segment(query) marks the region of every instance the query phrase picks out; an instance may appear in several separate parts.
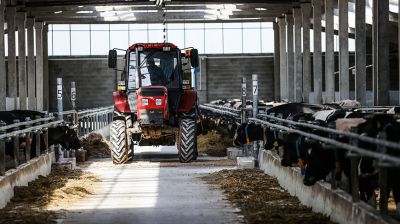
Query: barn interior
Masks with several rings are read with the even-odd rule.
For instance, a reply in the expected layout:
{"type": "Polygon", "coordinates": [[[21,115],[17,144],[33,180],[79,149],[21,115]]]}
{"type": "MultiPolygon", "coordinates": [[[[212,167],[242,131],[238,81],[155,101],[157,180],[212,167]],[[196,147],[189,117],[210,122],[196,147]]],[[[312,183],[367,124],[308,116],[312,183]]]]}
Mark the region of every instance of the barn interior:
{"type": "MultiPolygon", "coordinates": [[[[96,176],[89,194],[73,200],[69,206],[65,200],[52,207],[39,206],[40,213],[33,222],[98,223],[186,223],[190,220],[196,223],[295,223],[296,217],[308,217],[300,222],[309,223],[399,223],[400,215],[399,151],[400,111],[400,3],[396,0],[159,0],[0,0],[0,189],[0,223],[18,222],[29,223],[30,211],[11,209],[18,187],[27,186],[40,175],[52,177],[51,171],[65,166],[75,175],[76,170],[91,173],[96,176]],[[243,189],[247,186],[267,183],[290,194],[268,204],[271,213],[264,213],[254,200],[245,201],[246,193],[234,195],[234,189],[243,189]],[[149,84],[154,89],[161,88],[163,97],[146,95],[144,67],[153,81],[148,57],[154,57],[156,65],[162,68],[166,52],[174,53],[175,67],[167,82],[161,85],[149,84]],[[295,207],[304,209],[293,215],[293,219],[285,219],[278,211],[297,200],[295,207]],[[102,152],[93,152],[91,161],[81,161],[79,157],[98,147],[106,147],[102,152]],[[322,177],[312,176],[315,166],[322,171],[329,163],[333,164],[322,177]],[[221,183],[218,178],[240,182],[244,184],[221,183]],[[165,54],[158,59],[151,52],[156,50],[165,54]],[[366,160],[371,161],[365,174],[362,166],[366,160]],[[154,108],[146,109],[149,103],[145,98],[154,103],[154,108]],[[341,176],[347,176],[349,183],[344,184],[341,176]],[[223,148],[220,152],[212,152],[216,146],[223,148]],[[314,157],[331,163],[315,162],[314,157]],[[152,119],[159,110],[162,116],[152,119]],[[319,156],[317,150],[327,150],[319,156]],[[246,185],[244,178],[252,176],[246,185]]],[[[257,195],[272,194],[267,188],[257,195]]],[[[23,200],[20,205],[30,204],[23,200]]]]}

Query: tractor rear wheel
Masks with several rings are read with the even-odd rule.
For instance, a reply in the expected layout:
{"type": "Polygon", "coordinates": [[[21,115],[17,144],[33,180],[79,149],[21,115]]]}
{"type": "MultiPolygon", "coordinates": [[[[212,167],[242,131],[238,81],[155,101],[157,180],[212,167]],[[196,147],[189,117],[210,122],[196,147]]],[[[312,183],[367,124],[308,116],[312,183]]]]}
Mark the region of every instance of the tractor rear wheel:
{"type": "Polygon", "coordinates": [[[196,123],[194,119],[188,118],[183,118],[180,123],[179,134],[177,144],[178,145],[179,157],[180,162],[184,163],[188,163],[192,161],[197,159],[198,152],[197,149],[197,144],[196,123]]]}
{"type": "Polygon", "coordinates": [[[112,158],[114,164],[121,164],[125,163],[132,158],[133,154],[127,134],[126,129],[126,125],[124,120],[116,120],[112,122],[110,131],[111,153],[112,158]]]}

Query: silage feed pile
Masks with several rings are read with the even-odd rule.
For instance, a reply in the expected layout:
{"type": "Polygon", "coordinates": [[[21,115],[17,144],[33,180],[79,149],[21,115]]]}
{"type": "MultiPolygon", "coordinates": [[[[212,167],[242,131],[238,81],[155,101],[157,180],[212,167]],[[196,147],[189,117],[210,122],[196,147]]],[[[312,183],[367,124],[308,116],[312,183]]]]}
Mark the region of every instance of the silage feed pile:
{"type": "Polygon", "coordinates": [[[62,217],[62,212],[58,210],[67,205],[77,202],[89,195],[94,194],[97,185],[101,180],[92,174],[78,170],[70,170],[64,167],[53,167],[51,174],[46,177],[40,176],[35,180],[29,183],[28,186],[18,187],[14,187],[14,196],[4,209],[0,209],[0,223],[55,223],[57,218],[62,217]]]}
{"type": "Polygon", "coordinates": [[[202,178],[209,183],[218,185],[222,189],[228,200],[240,209],[246,223],[253,224],[259,223],[278,224],[292,224],[290,223],[298,224],[302,223],[307,224],[315,224],[330,223],[329,218],[321,214],[312,212],[312,209],[301,204],[297,198],[292,196],[280,186],[276,178],[266,175],[261,170],[223,170],[202,178]]]}
{"type": "Polygon", "coordinates": [[[197,144],[199,153],[204,153],[211,156],[222,157],[226,156],[226,150],[228,147],[232,147],[233,142],[232,138],[229,137],[228,133],[221,133],[214,131],[210,131],[205,135],[199,135],[197,139],[197,144]]]}
{"type": "Polygon", "coordinates": [[[83,148],[83,149],[87,151],[87,156],[90,158],[109,158],[111,154],[110,146],[109,142],[105,139],[104,139],[102,135],[97,133],[91,133],[86,137],[81,140],[81,144],[83,148]]]}

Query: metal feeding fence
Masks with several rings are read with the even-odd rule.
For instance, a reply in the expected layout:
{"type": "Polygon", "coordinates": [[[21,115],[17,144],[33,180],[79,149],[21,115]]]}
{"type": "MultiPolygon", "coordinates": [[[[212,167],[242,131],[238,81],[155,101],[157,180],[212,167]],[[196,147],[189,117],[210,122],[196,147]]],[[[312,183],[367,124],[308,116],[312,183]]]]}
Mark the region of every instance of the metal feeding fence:
{"type": "Polygon", "coordinates": [[[44,153],[49,153],[49,148],[47,147],[43,150],[41,144],[48,146],[49,128],[60,126],[67,126],[76,130],[79,136],[84,136],[99,129],[104,128],[112,122],[113,110],[113,106],[88,109],[77,111],[75,109],[76,91],[74,82],[71,83],[71,98],[72,110],[67,111],[63,111],[62,98],[63,95],[62,90],[62,78],[57,78],[57,112],[52,113],[44,112],[44,117],[40,116],[36,116],[32,121],[30,117],[23,118],[25,120],[13,120],[13,123],[8,125],[3,121],[0,120],[0,176],[4,176],[6,171],[6,163],[11,161],[6,161],[6,155],[12,154],[12,168],[15,168],[22,164],[31,160],[31,152],[33,149],[36,157],[44,153]],[[23,150],[20,149],[21,143],[25,143],[23,150]],[[23,153],[23,158],[19,157],[20,153],[23,153]],[[32,142],[33,137],[35,141],[33,146],[32,142]]]}
{"type": "MultiPolygon", "coordinates": [[[[236,109],[218,105],[208,104],[201,105],[200,109],[202,113],[213,118],[217,117],[234,120],[243,124],[253,123],[272,130],[285,133],[293,133],[306,138],[320,142],[324,149],[329,150],[341,149],[346,150],[348,158],[350,158],[351,168],[351,191],[353,202],[360,201],[358,176],[359,176],[358,164],[361,157],[366,157],[376,159],[379,169],[379,178],[380,198],[379,207],[382,214],[388,214],[388,168],[400,168],[400,157],[393,155],[387,153],[388,149],[400,151],[400,144],[386,140],[386,132],[380,132],[376,138],[357,134],[357,127],[351,128],[350,132],[341,131],[332,126],[324,127],[302,121],[295,121],[281,118],[279,115],[268,114],[265,112],[258,113],[259,109],[254,107],[258,105],[258,97],[257,92],[253,92],[253,108],[251,109],[244,107],[236,109]],[[377,150],[372,150],[367,148],[363,148],[360,144],[361,142],[376,146],[377,150]],[[314,132],[309,132],[299,129],[299,127],[306,128],[313,130],[318,130],[318,135],[314,132]],[[350,140],[346,142],[340,141],[338,137],[346,137],[350,140]],[[248,113],[248,111],[253,111],[253,113],[248,113]]],[[[336,173],[335,168],[331,174],[331,188],[336,189],[337,185],[335,177],[336,173]]],[[[389,108],[361,108],[362,111],[372,111],[381,112],[389,110],[389,108]]],[[[245,105],[246,99],[246,85],[242,85],[242,105],[245,105]]],[[[258,150],[253,143],[253,155],[258,155],[258,150]]],[[[253,90],[258,87],[253,78],[253,90]]]]}
{"type": "MultiPolygon", "coordinates": [[[[29,117],[22,122],[19,120],[14,120],[12,124],[8,125],[4,122],[0,120],[0,175],[3,176],[5,175],[6,167],[6,147],[12,147],[12,154],[14,155],[13,162],[13,166],[16,167],[23,161],[19,161],[19,152],[20,142],[25,142],[24,156],[25,154],[24,162],[30,161],[31,157],[31,148],[34,147],[37,156],[41,154],[41,135],[43,135],[45,145],[48,145],[48,128],[56,126],[61,124],[65,121],[61,120],[57,120],[51,113],[44,118],[38,117],[32,121],[29,117]],[[35,145],[31,145],[31,136],[35,137],[35,145]]],[[[46,149],[44,153],[48,153],[48,149],[46,149]]]]}

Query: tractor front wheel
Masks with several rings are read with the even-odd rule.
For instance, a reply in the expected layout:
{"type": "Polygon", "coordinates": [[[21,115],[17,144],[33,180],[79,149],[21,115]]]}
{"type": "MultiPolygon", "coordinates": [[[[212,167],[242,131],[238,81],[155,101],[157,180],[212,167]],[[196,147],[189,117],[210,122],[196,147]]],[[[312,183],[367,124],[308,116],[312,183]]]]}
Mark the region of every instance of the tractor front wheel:
{"type": "Polygon", "coordinates": [[[181,120],[180,124],[179,133],[179,137],[177,143],[179,154],[179,158],[180,162],[184,163],[188,163],[192,161],[197,159],[198,152],[197,149],[197,143],[196,124],[195,120],[190,118],[186,118],[181,120]]]}
{"type": "Polygon", "coordinates": [[[121,164],[125,163],[132,158],[133,154],[127,134],[126,129],[126,124],[124,120],[116,120],[112,122],[110,130],[111,153],[111,154],[114,164],[121,164]]]}

